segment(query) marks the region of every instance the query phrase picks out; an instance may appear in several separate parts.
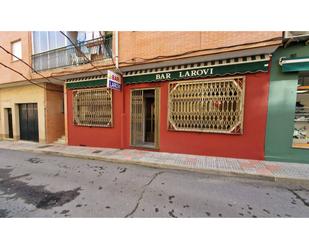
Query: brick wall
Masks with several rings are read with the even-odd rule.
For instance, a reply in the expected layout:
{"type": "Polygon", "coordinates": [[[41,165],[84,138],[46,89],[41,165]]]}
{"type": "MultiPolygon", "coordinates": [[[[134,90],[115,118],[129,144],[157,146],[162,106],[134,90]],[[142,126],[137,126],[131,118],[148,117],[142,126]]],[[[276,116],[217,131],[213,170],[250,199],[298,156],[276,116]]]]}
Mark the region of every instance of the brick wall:
{"type": "MultiPolygon", "coordinates": [[[[11,43],[18,40],[21,40],[22,48],[22,59],[27,63],[31,64],[31,47],[30,32],[0,32],[0,45],[4,47],[7,50],[11,52],[11,43]]],[[[12,56],[8,54],[0,48],[0,61],[4,64],[20,72],[26,76],[26,77],[30,77],[31,69],[19,61],[12,61],[12,56]]],[[[19,81],[24,80],[21,76],[10,70],[0,65],[0,83],[7,83],[19,81]]]]}
{"type": "Polygon", "coordinates": [[[58,86],[50,84],[45,84],[48,89],[58,90],[60,92],[46,90],[46,113],[45,111],[46,118],[46,142],[49,143],[53,142],[65,134],[64,125],[64,112],[63,103],[64,105],[63,98],[63,86],[58,86]]]}
{"type": "MultiPolygon", "coordinates": [[[[230,51],[234,51],[243,49],[261,47],[281,43],[282,32],[224,32],[226,31],[218,32],[138,32],[132,31],[128,32],[119,32],[119,49],[120,63],[123,65],[127,65],[124,63],[143,62],[140,58],[153,58],[159,56],[171,56],[191,51],[205,49],[215,49],[207,51],[197,52],[181,56],[176,58],[182,58],[186,57],[219,53],[230,51]],[[274,38],[278,38],[278,40],[265,42],[265,40],[273,39],[274,38]],[[236,46],[231,48],[223,48],[227,46],[236,46]],[[244,45],[247,43],[255,43],[251,44],[244,45]]],[[[157,61],[161,59],[155,59],[152,61],[157,61]]]]}

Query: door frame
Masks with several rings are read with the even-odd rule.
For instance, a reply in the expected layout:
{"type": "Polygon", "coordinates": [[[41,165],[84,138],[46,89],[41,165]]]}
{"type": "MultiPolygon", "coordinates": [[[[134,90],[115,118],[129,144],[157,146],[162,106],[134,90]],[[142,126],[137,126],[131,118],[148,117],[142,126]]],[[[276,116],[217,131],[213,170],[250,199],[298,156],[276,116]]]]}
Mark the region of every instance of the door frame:
{"type": "Polygon", "coordinates": [[[150,87],[136,88],[130,89],[130,101],[129,105],[130,109],[130,129],[129,139],[130,143],[129,144],[131,147],[149,149],[159,149],[160,139],[160,118],[161,98],[161,87],[157,86],[159,87],[150,87]],[[142,90],[140,91],[150,90],[154,90],[154,94],[155,112],[155,118],[154,145],[153,147],[138,145],[133,145],[132,142],[132,128],[131,130],[132,122],[132,92],[138,90],[142,90]]]}
{"type": "MultiPolygon", "coordinates": [[[[39,132],[39,118],[38,103],[36,102],[29,102],[25,103],[18,103],[18,114],[19,124],[19,134],[20,140],[27,141],[35,142],[39,142],[40,137],[39,132]],[[21,125],[22,127],[21,118],[21,114],[22,110],[21,109],[22,105],[26,105],[27,107],[27,125],[29,124],[28,121],[28,105],[35,105],[36,107],[36,131],[32,134],[36,134],[32,137],[37,139],[33,140],[35,139],[30,139],[22,138],[22,132],[21,125]]],[[[33,109],[32,110],[33,112],[33,109]]]]}
{"type": "Polygon", "coordinates": [[[13,118],[13,111],[11,107],[5,107],[4,110],[4,116],[5,114],[4,118],[5,124],[4,123],[5,127],[5,139],[14,139],[14,135],[13,118]],[[11,124],[11,131],[12,135],[10,138],[10,122],[11,124]],[[11,117],[9,120],[9,112],[10,110],[11,117]]]}

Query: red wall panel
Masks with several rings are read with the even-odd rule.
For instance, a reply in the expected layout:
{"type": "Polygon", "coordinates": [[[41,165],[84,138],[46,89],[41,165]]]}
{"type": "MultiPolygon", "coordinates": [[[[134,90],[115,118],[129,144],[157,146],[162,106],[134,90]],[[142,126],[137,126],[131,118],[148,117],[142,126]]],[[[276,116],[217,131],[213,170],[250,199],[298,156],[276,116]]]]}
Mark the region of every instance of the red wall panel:
{"type": "MultiPolygon", "coordinates": [[[[217,134],[213,133],[191,132],[170,131],[167,127],[168,95],[168,82],[157,84],[146,84],[130,85],[125,88],[125,95],[126,117],[130,112],[130,89],[136,88],[161,87],[160,112],[160,151],[168,152],[194,154],[203,155],[228,157],[258,159],[264,159],[264,146],[266,125],[269,81],[269,73],[246,74],[246,83],[244,111],[244,131],[242,135],[217,134]]],[[[126,146],[129,147],[130,119],[126,118],[126,146]]]]}
{"type": "Polygon", "coordinates": [[[113,91],[113,128],[96,127],[78,126],[73,124],[73,121],[72,90],[67,90],[67,96],[68,116],[67,114],[68,122],[68,143],[71,145],[79,145],[99,147],[116,148],[121,148],[121,122],[122,100],[122,93],[118,91],[113,91]]]}

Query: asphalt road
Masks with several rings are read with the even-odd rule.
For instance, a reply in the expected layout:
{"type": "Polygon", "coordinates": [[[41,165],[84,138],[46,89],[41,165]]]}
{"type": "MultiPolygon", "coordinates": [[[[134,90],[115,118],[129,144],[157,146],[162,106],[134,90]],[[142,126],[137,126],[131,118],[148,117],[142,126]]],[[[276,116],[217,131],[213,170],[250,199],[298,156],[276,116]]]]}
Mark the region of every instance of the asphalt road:
{"type": "Polygon", "coordinates": [[[296,185],[279,184],[272,182],[232,177],[212,176],[204,174],[162,169],[149,168],[140,166],[110,163],[101,161],[79,159],[5,150],[0,150],[0,217],[171,217],[283,217],[309,217],[309,187],[296,185]]]}

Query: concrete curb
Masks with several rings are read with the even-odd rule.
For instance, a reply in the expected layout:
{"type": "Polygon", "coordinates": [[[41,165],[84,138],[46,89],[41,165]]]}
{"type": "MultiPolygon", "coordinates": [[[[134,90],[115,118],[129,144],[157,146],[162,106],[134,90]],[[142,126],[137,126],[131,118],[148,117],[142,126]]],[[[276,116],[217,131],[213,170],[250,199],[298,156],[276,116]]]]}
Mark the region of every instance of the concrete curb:
{"type": "Polygon", "coordinates": [[[174,164],[169,164],[150,162],[134,160],[129,160],[114,158],[103,156],[95,156],[75,154],[65,152],[49,151],[45,151],[41,149],[37,149],[19,148],[18,149],[12,148],[6,148],[4,149],[19,151],[38,153],[68,157],[93,160],[98,160],[108,162],[126,164],[130,164],[149,167],[163,169],[169,169],[185,171],[201,173],[213,175],[226,176],[239,177],[253,179],[264,180],[281,183],[285,183],[302,184],[309,185],[309,179],[302,178],[298,178],[280,177],[257,174],[252,174],[244,172],[229,171],[225,170],[215,169],[196,168],[182,167],[178,165],[174,164]]]}

